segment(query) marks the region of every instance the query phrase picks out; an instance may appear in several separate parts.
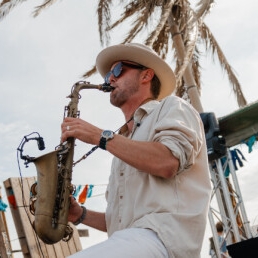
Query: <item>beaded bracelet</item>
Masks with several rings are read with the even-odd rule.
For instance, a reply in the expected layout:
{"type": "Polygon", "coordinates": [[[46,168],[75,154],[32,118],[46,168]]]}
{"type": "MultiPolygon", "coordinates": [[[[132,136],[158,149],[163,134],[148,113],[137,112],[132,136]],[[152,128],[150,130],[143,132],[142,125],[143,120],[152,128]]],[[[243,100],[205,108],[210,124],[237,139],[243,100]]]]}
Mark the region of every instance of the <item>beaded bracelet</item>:
{"type": "Polygon", "coordinates": [[[83,210],[83,212],[81,216],[77,221],[73,222],[74,225],[80,225],[78,224],[82,223],[86,216],[87,211],[85,206],[81,206],[81,207],[83,210]]]}

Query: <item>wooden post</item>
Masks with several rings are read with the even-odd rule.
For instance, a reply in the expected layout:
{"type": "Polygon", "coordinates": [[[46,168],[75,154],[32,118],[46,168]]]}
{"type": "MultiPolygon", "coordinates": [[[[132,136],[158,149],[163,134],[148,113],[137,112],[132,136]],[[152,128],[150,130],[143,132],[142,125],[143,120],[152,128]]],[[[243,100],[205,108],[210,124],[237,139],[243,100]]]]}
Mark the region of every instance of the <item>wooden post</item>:
{"type": "Polygon", "coordinates": [[[73,235],[71,239],[67,242],[62,241],[62,240],[57,243],[52,245],[48,245],[42,242],[38,237],[33,229],[32,224],[34,220],[34,216],[30,213],[29,209],[30,189],[32,184],[36,182],[36,177],[31,177],[29,178],[23,178],[21,181],[21,178],[10,178],[4,182],[4,184],[8,198],[9,203],[17,233],[20,243],[23,255],[26,258],[55,258],[53,257],[61,258],[66,257],[72,254],[81,250],[82,248],[79,237],[78,231],[74,226],[70,224],[73,229],[73,235]]]}
{"type": "MultiPolygon", "coordinates": [[[[12,258],[12,252],[9,235],[4,211],[0,211],[0,257],[3,258],[12,258]]],[[[1,185],[0,188],[0,200],[2,200],[1,189],[1,185]]]]}

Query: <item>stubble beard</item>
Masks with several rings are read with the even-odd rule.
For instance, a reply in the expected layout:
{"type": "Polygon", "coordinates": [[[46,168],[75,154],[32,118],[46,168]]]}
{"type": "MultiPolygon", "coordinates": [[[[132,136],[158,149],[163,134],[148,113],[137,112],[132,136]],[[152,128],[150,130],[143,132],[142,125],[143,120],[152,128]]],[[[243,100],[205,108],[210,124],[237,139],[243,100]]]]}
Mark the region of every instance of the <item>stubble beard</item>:
{"type": "Polygon", "coordinates": [[[121,88],[115,89],[115,91],[110,94],[110,103],[116,107],[122,107],[134,94],[138,92],[139,88],[138,82],[134,81],[130,79],[131,80],[125,81],[124,82],[124,90],[119,89],[121,88]]]}

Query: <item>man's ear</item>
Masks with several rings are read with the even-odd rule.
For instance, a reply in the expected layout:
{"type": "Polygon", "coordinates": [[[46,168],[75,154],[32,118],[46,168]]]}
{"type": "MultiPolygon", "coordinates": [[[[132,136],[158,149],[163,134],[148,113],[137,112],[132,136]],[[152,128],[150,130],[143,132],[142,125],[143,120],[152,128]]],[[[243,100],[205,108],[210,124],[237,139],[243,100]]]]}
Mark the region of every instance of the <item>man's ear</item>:
{"type": "Polygon", "coordinates": [[[155,74],[153,69],[148,68],[148,69],[142,71],[142,81],[145,83],[151,81],[155,74]]]}

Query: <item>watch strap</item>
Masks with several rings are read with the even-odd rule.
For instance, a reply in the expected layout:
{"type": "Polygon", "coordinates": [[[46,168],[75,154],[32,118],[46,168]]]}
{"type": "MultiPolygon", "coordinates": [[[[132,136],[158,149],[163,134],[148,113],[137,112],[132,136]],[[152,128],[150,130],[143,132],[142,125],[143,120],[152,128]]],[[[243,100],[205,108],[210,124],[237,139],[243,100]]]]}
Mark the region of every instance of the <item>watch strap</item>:
{"type": "Polygon", "coordinates": [[[103,137],[100,138],[99,146],[101,149],[106,150],[106,147],[107,139],[103,137]]]}
{"type": "Polygon", "coordinates": [[[83,210],[81,217],[76,221],[72,223],[75,225],[80,225],[78,224],[82,223],[86,216],[87,210],[85,206],[81,206],[81,207],[83,210]]]}
{"type": "Polygon", "coordinates": [[[110,130],[104,130],[101,135],[101,137],[99,143],[99,147],[104,150],[106,150],[106,146],[107,142],[108,141],[112,139],[113,139],[114,135],[114,132],[110,130]]]}

